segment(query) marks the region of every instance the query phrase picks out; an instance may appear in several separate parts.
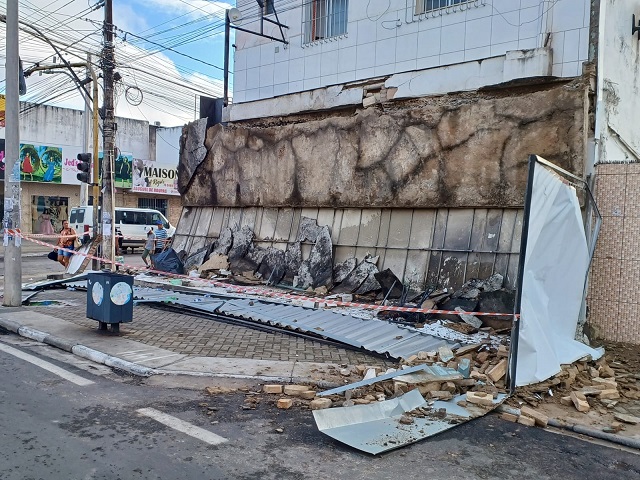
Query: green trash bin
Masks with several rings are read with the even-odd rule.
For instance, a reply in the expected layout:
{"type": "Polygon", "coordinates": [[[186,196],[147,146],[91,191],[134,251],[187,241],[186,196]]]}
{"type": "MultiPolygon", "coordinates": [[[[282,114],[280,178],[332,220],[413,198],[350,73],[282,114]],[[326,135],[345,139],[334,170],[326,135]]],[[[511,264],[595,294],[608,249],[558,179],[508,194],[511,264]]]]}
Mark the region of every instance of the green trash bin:
{"type": "Polygon", "coordinates": [[[88,274],[87,293],[87,318],[98,320],[100,330],[106,330],[110,324],[112,331],[119,331],[119,324],[132,322],[133,318],[133,276],[120,274],[104,271],[106,272],[92,273],[88,274]]]}

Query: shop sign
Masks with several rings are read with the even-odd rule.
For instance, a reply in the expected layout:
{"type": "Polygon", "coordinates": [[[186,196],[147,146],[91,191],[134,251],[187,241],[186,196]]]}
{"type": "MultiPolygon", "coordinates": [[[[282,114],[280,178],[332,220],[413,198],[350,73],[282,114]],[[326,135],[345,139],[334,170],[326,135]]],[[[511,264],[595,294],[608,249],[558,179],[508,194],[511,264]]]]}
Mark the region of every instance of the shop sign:
{"type": "Polygon", "coordinates": [[[5,117],[6,99],[4,95],[0,95],[0,128],[4,128],[5,126],[5,117]]]}
{"type": "Polygon", "coordinates": [[[177,167],[173,165],[164,164],[149,160],[135,159],[133,163],[133,181],[132,192],[168,195],[179,195],[177,187],[178,174],[177,173],[177,167]]]}

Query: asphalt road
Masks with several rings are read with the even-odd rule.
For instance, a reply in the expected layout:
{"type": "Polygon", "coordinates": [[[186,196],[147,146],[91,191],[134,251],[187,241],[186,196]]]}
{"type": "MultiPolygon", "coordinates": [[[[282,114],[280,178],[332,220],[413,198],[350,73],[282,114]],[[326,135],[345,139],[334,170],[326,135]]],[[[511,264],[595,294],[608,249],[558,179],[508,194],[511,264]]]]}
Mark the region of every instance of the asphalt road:
{"type": "Polygon", "coordinates": [[[211,396],[204,394],[202,387],[213,383],[211,379],[156,377],[146,380],[120,375],[101,365],[96,365],[47,346],[12,335],[0,335],[0,368],[3,372],[0,387],[0,477],[4,480],[44,479],[48,480],[103,479],[396,479],[558,479],[640,479],[640,455],[535,428],[522,427],[491,416],[462,425],[434,438],[374,458],[346,447],[319,433],[308,410],[295,407],[286,411],[276,409],[273,404],[277,397],[251,394],[259,387],[251,384],[249,391],[211,396]],[[247,398],[257,399],[256,409],[243,409],[247,398]],[[51,372],[49,364],[56,366],[62,371],[51,372]],[[45,365],[35,365],[29,361],[47,361],[45,365]]]}

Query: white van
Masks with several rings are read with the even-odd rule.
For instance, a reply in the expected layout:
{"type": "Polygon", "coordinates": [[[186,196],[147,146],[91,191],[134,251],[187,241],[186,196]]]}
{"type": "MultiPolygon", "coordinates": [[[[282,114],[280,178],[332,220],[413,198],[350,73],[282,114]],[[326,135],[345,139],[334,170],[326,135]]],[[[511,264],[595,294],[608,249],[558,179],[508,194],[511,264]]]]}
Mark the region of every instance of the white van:
{"type": "MultiPolygon", "coordinates": [[[[175,227],[171,225],[164,215],[158,211],[151,209],[120,207],[115,207],[115,230],[118,237],[120,247],[125,253],[127,248],[130,248],[132,253],[136,247],[142,248],[146,239],[148,228],[156,229],[158,219],[161,220],[167,230],[168,238],[172,238],[175,232],[175,227]]],[[[71,209],[69,219],[70,226],[75,229],[78,234],[92,236],[93,216],[93,206],[80,206],[71,209]]]]}

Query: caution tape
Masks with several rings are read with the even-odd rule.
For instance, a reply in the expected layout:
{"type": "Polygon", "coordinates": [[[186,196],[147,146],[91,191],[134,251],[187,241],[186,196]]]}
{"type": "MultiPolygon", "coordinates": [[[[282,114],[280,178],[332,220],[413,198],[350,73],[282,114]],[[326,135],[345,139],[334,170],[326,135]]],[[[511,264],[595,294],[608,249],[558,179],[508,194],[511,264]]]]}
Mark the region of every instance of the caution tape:
{"type": "MultiPolygon", "coordinates": [[[[21,234],[32,238],[46,238],[55,239],[76,237],[82,237],[88,234],[87,232],[80,233],[76,232],[76,235],[71,235],[49,234],[21,234]]],[[[130,236],[116,235],[116,237],[125,239],[126,240],[145,240],[149,237],[145,236],[130,236]]],[[[162,242],[167,243],[172,240],[170,238],[162,239],[158,238],[154,238],[154,242],[162,242]]],[[[20,229],[7,229],[8,235],[15,235],[11,232],[20,232],[20,229]]]]}
{"type": "MultiPolygon", "coordinates": [[[[378,305],[355,302],[348,302],[286,293],[263,288],[232,285],[212,279],[193,278],[187,275],[171,273],[150,269],[110,260],[59,246],[55,246],[54,250],[66,252],[99,261],[103,263],[126,268],[135,272],[152,273],[162,276],[184,280],[204,282],[212,286],[223,288],[231,292],[242,294],[289,300],[318,302],[327,306],[348,307],[359,308],[374,311],[387,311],[409,313],[452,315],[468,314],[478,316],[519,317],[519,314],[492,312],[474,312],[433,309],[425,309],[417,307],[405,307],[378,305]]],[[[33,238],[34,234],[23,234],[18,230],[12,230],[14,235],[43,246],[51,247],[51,245],[33,238]]]]}

